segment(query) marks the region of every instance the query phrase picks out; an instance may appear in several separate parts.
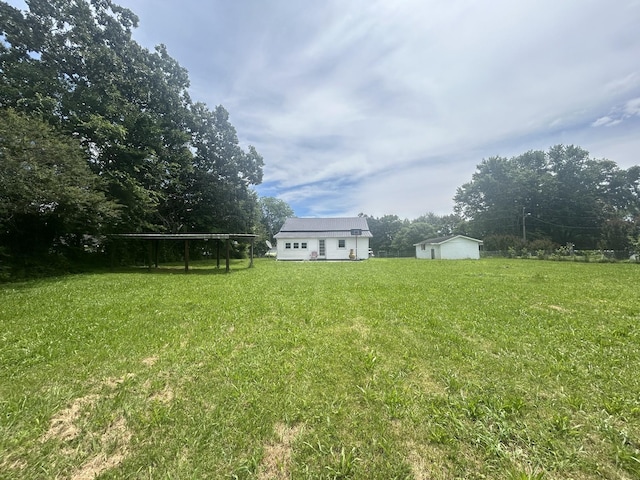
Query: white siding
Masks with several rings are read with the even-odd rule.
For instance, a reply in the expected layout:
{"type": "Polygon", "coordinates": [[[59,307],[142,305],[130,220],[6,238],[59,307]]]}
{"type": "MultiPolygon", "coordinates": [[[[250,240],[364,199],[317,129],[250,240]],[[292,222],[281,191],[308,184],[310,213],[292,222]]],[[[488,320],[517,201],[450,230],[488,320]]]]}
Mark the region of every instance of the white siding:
{"type": "Polygon", "coordinates": [[[279,239],[277,243],[277,260],[311,260],[314,251],[318,255],[318,259],[323,260],[350,260],[349,255],[352,249],[355,255],[357,248],[357,255],[358,259],[368,259],[369,243],[369,238],[365,237],[358,237],[356,242],[356,238],[347,236],[343,238],[325,238],[325,257],[319,257],[319,238],[279,239]],[[345,248],[339,248],[339,240],[345,240],[345,248]],[[301,248],[302,242],[306,242],[307,246],[305,249],[301,248]],[[286,244],[290,244],[291,248],[286,248],[286,244]],[[293,248],[297,242],[298,248],[293,248]]]}
{"type": "Polygon", "coordinates": [[[325,240],[326,252],[326,260],[350,260],[349,256],[352,249],[359,260],[368,259],[369,243],[369,238],[365,237],[353,238],[355,237],[346,237],[341,239],[337,238],[328,238],[325,240]],[[345,248],[339,248],[339,240],[345,240],[345,248]]]}
{"type": "Polygon", "coordinates": [[[310,258],[312,251],[317,251],[317,240],[314,239],[314,244],[311,243],[310,239],[300,238],[290,239],[280,239],[277,243],[277,260],[305,260],[310,258]],[[302,243],[306,243],[306,248],[302,248],[302,243]],[[291,247],[286,249],[287,244],[291,247]],[[293,248],[297,244],[298,248],[293,248]]]}
{"type": "Polygon", "coordinates": [[[424,251],[423,249],[423,245],[416,245],[416,257],[419,259],[432,259],[432,248],[434,251],[434,259],[440,259],[440,245],[424,245],[424,251]]]}
{"type": "Polygon", "coordinates": [[[480,259],[479,248],[479,243],[464,237],[458,237],[439,244],[428,244],[424,245],[424,251],[422,245],[416,245],[416,257],[420,259],[480,259]],[[433,250],[433,258],[432,255],[432,248],[433,250]]]}
{"type": "Polygon", "coordinates": [[[464,238],[455,238],[441,245],[441,256],[445,259],[479,259],[479,244],[474,241],[468,240],[464,238]]]}
{"type": "Polygon", "coordinates": [[[415,257],[419,259],[422,259],[426,258],[427,246],[423,244],[417,244],[419,245],[415,245],[415,257]]]}

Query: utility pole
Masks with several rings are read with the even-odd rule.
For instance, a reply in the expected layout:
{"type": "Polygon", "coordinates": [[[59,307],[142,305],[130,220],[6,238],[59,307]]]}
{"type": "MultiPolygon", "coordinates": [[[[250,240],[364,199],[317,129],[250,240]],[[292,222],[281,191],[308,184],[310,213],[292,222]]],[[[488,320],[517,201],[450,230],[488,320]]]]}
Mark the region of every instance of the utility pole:
{"type": "Polygon", "coordinates": [[[523,230],[523,241],[526,242],[526,216],[532,215],[529,213],[525,214],[525,207],[522,208],[523,226],[522,224],[523,230]]]}

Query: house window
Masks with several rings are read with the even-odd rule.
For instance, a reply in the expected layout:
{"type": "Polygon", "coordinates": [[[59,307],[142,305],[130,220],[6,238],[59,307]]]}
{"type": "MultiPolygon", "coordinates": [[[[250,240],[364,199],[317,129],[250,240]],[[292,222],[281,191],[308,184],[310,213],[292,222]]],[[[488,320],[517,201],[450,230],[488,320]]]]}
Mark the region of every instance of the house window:
{"type": "Polygon", "coordinates": [[[338,242],[338,248],[345,248],[346,246],[346,240],[342,239],[339,239],[338,242]]]}
{"type": "Polygon", "coordinates": [[[424,250],[422,251],[426,250],[426,245],[424,244],[421,245],[421,250],[424,250]]]}
{"type": "Polygon", "coordinates": [[[307,242],[301,242],[301,248],[303,249],[307,249],[307,242]]]}
{"type": "Polygon", "coordinates": [[[294,249],[298,249],[299,248],[299,244],[298,242],[294,242],[293,247],[294,249]]]}
{"type": "Polygon", "coordinates": [[[285,245],[285,249],[291,249],[291,244],[290,242],[286,242],[285,245]]]}

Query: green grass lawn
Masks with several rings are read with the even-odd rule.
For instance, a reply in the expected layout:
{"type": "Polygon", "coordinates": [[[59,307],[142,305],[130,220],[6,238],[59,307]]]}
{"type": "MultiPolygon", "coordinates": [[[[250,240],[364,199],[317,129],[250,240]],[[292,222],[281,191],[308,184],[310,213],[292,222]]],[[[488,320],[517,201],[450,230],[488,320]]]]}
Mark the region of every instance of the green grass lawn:
{"type": "Polygon", "coordinates": [[[527,260],[429,261],[378,258],[362,262],[324,263],[290,263],[259,259],[252,270],[237,262],[229,275],[201,265],[186,276],[179,268],[88,274],[0,286],[0,478],[221,478],[267,478],[442,479],[457,478],[558,479],[640,479],[640,265],[579,263],[527,260]]]}

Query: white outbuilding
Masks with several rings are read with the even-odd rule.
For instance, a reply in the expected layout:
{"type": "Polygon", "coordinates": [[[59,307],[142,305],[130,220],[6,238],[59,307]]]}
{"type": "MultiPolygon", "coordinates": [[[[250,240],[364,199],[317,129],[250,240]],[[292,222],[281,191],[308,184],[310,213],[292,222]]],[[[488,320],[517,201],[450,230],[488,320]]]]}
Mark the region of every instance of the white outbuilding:
{"type": "Polygon", "coordinates": [[[277,243],[277,260],[363,260],[369,258],[369,240],[372,236],[365,217],[345,217],[343,218],[288,218],[280,230],[275,236],[277,243]]]}
{"type": "Polygon", "coordinates": [[[482,240],[472,238],[461,235],[448,236],[428,239],[413,245],[416,247],[416,258],[421,259],[480,259],[480,247],[483,243],[482,240]]]}

